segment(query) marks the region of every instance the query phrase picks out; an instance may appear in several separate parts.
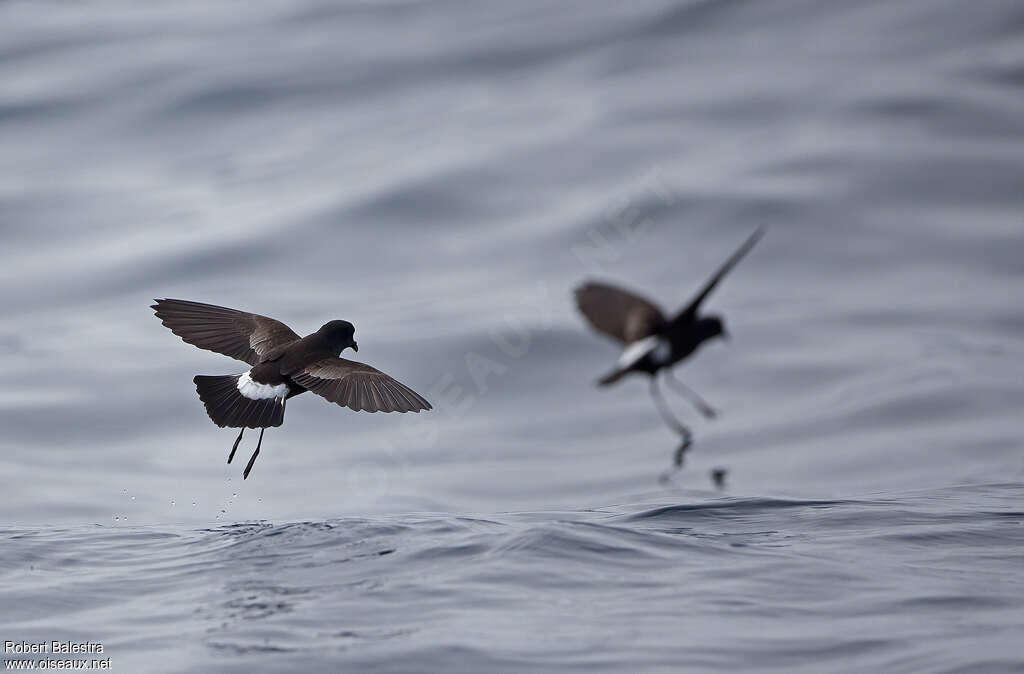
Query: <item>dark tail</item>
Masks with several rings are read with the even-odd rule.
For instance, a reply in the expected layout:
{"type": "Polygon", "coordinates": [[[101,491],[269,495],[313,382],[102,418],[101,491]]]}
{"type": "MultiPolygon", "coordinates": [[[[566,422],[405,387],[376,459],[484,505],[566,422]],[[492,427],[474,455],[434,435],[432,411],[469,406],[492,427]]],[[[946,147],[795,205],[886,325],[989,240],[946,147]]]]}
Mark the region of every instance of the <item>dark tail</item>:
{"type": "Polygon", "coordinates": [[[631,371],[631,370],[627,368],[625,369],[616,369],[603,376],[597,383],[601,386],[607,386],[616,382],[631,371]]]}
{"type": "Polygon", "coordinates": [[[283,422],[285,406],[283,398],[250,399],[242,395],[237,388],[237,381],[241,375],[224,375],[214,376],[196,375],[194,379],[199,397],[203,402],[212,421],[220,427],[247,428],[279,427],[283,422]]]}

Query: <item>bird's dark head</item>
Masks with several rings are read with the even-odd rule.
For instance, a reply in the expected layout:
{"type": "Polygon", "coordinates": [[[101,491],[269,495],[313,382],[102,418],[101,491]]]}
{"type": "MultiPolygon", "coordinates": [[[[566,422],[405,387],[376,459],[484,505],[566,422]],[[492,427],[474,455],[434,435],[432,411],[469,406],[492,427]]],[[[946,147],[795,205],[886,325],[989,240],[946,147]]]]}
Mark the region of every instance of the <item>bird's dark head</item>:
{"type": "Polygon", "coordinates": [[[702,342],[719,337],[728,341],[729,335],[720,316],[708,316],[697,320],[697,329],[702,342]]]}
{"type": "Polygon", "coordinates": [[[350,322],[342,320],[333,320],[323,325],[318,331],[339,354],[347,348],[351,347],[354,351],[358,352],[358,346],[354,338],[354,334],[355,328],[350,322]]]}

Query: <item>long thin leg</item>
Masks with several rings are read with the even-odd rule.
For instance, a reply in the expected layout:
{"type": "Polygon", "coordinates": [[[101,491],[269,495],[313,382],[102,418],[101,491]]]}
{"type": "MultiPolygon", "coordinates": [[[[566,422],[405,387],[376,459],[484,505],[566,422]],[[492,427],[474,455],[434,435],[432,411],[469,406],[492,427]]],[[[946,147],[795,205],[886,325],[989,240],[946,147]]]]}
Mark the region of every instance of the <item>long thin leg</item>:
{"type": "Polygon", "coordinates": [[[261,445],[264,432],[266,428],[261,428],[260,436],[258,442],[257,447],[254,452],[249,461],[243,473],[243,479],[247,479],[255,461],[260,452],[261,445]]]}
{"type": "Polygon", "coordinates": [[[650,394],[655,403],[657,409],[663,420],[671,429],[684,438],[689,438],[691,434],[690,430],[675,417],[668,407],[660,390],[657,377],[652,375],[650,382],[650,394]]]}
{"type": "Polygon", "coordinates": [[[651,396],[662,418],[669,427],[681,436],[681,442],[674,453],[673,464],[673,469],[665,473],[659,478],[661,482],[667,482],[673,472],[678,470],[682,467],[685,453],[692,444],[692,434],[688,427],[683,424],[672,414],[665,401],[658,385],[657,377],[652,375],[650,387],[651,396]]]}
{"type": "Polygon", "coordinates": [[[241,440],[245,429],[243,426],[240,431],[239,435],[234,443],[227,460],[227,463],[230,464],[241,440]]]}
{"type": "Polygon", "coordinates": [[[716,410],[705,401],[702,397],[676,377],[673,371],[669,371],[667,378],[670,385],[678,394],[689,399],[694,406],[705,418],[712,419],[717,416],[716,410]]]}

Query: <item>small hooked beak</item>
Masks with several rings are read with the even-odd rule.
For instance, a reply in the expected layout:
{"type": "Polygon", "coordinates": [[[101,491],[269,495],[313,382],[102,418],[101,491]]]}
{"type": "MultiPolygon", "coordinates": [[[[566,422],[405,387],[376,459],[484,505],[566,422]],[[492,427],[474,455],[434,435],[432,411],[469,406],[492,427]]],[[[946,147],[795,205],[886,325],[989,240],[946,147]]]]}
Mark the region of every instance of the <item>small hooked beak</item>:
{"type": "Polygon", "coordinates": [[[358,345],[354,340],[351,345],[351,348],[356,352],[360,351],[359,350],[358,345]]]}

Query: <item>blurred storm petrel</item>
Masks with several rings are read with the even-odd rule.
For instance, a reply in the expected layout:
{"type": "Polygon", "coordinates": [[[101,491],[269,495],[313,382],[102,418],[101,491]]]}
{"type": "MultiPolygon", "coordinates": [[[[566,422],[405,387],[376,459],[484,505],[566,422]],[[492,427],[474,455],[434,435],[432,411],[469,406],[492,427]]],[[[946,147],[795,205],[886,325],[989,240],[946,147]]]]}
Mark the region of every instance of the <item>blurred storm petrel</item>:
{"type": "MultiPolygon", "coordinates": [[[[630,373],[644,373],[650,376],[650,392],[660,414],[667,424],[680,435],[682,442],[675,455],[675,466],[679,468],[692,439],[691,431],[671,414],[660,391],[657,376],[663,369],[672,374],[671,368],[691,355],[704,343],[716,337],[728,338],[721,316],[698,314],[700,306],[716,286],[751,249],[763,235],[763,229],[758,228],[709,280],[688,305],[672,318],[668,318],[656,304],[634,293],[606,283],[588,282],[576,289],[575,296],[578,308],[594,329],[614,339],[625,346],[616,368],[597,381],[600,386],[611,385],[630,373]]],[[[667,380],[679,394],[685,396],[706,418],[713,418],[717,413],[698,394],[673,376],[668,376],[667,380]]]]}
{"type": "Polygon", "coordinates": [[[347,347],[358,351],[353,324],[343,320],[331,320],[315,332],[302,338],[283,323],[268,317],[213,305],[174,299],[157,299],[152,307],[163,324],[187,343],[246,362],[252,367],[246,373],[214,376],[198,375],[193,378],[198,394],[213,422],[219,426],[241,429],[226,461],[231,462],[246,428],[261,429],[258,444],[242,475],[247,478],[259,453],[265,429],[283,424],[286,400],[309,390],[333,402],[356,411],[379,412],[417,412],[431,409],[431,405],[413,390],[371,366],[338,357],[347,347]]]}

